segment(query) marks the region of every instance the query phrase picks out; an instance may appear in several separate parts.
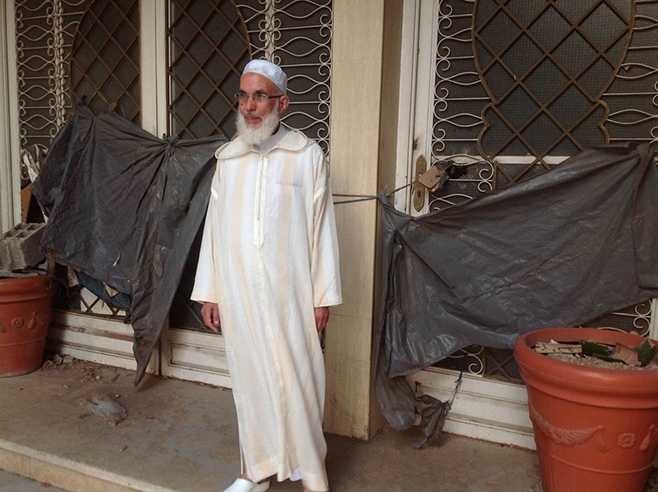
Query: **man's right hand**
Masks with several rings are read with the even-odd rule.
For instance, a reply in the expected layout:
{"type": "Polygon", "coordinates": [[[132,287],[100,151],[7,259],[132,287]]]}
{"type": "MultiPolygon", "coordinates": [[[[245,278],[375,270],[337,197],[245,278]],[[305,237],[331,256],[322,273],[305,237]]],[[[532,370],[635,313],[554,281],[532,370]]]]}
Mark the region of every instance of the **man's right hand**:
{"type": "Polygon", "coordinates": [[[204,302],[201,311],[204,323],[210,330],[217,333],[219,330],[220,322],[218,304],[210,302],[204,302]]]}

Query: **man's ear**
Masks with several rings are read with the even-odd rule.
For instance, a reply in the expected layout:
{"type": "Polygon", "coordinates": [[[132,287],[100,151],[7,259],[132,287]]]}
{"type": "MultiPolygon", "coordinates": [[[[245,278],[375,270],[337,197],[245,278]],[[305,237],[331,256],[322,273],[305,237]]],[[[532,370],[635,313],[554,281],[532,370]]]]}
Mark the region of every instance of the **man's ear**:
{"type": "Polygon", "coordinates": [[[290,102],[289,96],[285,95],[280,98],[279,99],[279,114],[281,114],[285,112],[289,106],[290,102]]]}

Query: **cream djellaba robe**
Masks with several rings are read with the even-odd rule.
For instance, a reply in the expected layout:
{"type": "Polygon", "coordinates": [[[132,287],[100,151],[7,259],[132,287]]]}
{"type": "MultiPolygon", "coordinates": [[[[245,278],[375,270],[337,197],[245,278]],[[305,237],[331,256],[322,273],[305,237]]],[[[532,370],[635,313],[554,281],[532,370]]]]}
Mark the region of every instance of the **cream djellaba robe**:
{"type": "Polygon", "coordinates": [[[279,481],[300,476],[309,490],[329,491],[325,467],[326,445],[322,428],[325,388],[324,363],[314,317],[314,307],[338,305],[342,302],[336,229],[327,163],[320,147],[301,132],[281,128],[258,148],[246,144],[238,138],[222,146],[215,154],[218,159],[212,187],[192,299],[218,303],[237,415],[243,472],[254,482],[276,474],[279,481]]]}

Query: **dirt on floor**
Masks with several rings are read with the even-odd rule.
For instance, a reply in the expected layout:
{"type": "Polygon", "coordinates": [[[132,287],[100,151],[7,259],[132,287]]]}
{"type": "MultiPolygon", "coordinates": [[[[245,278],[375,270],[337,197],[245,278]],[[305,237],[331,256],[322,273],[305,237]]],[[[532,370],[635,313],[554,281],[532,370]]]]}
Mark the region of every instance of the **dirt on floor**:
{"type": "MultiPolygon", "coordinates": [[[[46,452],[99,467],[111,466],[114,472],[178,490],[184,490],[186,477],[195,476],[197,490],[220,490],[229,485],[239,471],[239,452],[231,392],[214,386],[155,377],[146,378],[136,390],[133,383],[134,371],[54,355],[36,374],[26,376],[21,384],[4,384],[15,396],[34,387],[44,388],[45,394],[27,399],[25,407],[37,418],[35,434],[58,431],[51,439],[59,444],[43,447],[46,452]],[[52,405],[51,409],[43,410],[43,405],[52,405]],[[90,435],[97,440],[89,443],[90,435]]],[[[333,492],[387,492],[436,490],[439,483],[441,492],[542,492],[539,463],[535,452],[443,433],[432,444],[419,451],[411,447],[423,438],[418,429],[401,432],[385,427],[369,442],[327,434],[327,470],[333,492]]],[[[271,492],[299,491],[299,483],[272,481],[271,492]]],[[[25,432],[18,428],[0,437],[24,444],[25,432]]],[[[658,471],[654,468],[644,492],[658,492],[658,471]]],[[[26,416],[12,410],[15,423],[24,421],[26,416]]]]}

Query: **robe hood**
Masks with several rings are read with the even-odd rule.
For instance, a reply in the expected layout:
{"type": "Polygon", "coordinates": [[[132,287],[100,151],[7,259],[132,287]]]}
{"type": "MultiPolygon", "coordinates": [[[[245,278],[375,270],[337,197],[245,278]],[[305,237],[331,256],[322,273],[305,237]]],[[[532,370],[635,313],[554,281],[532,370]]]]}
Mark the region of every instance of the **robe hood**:
{"type": "MultiPolygon", "coordinates": [[[[286,133],[276,145],[270,150],[279,149],[295,152],[300,151],[315,143],[301,132],[296,130],[285,128],[286,133]]],[[[251,152],[259,152],[258,148],[252,145],[246,143],[239,137],[221,146],[215,153],[215,157],[219,159],[228,159],[242,156],[251,152]]]]}

